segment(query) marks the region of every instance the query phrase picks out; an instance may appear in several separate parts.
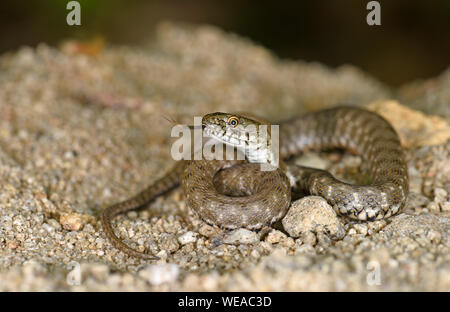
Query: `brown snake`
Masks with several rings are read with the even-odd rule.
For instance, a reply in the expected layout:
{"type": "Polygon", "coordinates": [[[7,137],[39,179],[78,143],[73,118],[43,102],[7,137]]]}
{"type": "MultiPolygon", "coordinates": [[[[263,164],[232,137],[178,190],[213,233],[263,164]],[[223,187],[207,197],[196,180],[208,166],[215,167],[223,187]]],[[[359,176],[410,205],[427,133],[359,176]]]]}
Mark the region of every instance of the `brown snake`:
{"type": "MultiPolygon", "coordinates": [[[[114,246],[132,256],[148,259],[159,259],[155,256],[139,252],[129,247],[115,235],[111,222],[116,215],[139,207],[177,186],[181,181],[188,206],[196,211],[201,218],[208,223],[229,229],[238,228],[259,229],[281,219],[288,210],[291,200],[291,190],[302,190],[310,194],[324,197],[338,214],[362,221],[368,221],[387,218],[401,211],[405,203],[408,192],[408,174],[403,152],[398,135],[389,123],[379,115],[362,109],[350,107],[337,107],[308,114],[280,123],[279,135],[280,139],[279,150],[281,160],[309,149],[344,148],[362,155],[363,159],[367,164],[371,181],[370,185],[352,185],[337,180],[330,173],[318,169],[286,164],[280,161],[280,166],[272,171],[261,171],[258,163],[263,155],[268,163],[273,158],[271,153],[267,147],[256,147],[245,155],[249,161],[229,160],[203,160],[179,161],[169,173],[132,198],[106,208],[101,215],[101,220],[104,231],[114,246]]],[[[222,113],[213,113],[203,117],[202,123],[205,133],[229,145],[249,147],[253,147],[260,132],[244,133],[241,129],[248,125],[260,125],[265,123],[245,116],[222,113]]],[[[271,132],[268,131],[267,140],[269,149],[271,132]]]]}

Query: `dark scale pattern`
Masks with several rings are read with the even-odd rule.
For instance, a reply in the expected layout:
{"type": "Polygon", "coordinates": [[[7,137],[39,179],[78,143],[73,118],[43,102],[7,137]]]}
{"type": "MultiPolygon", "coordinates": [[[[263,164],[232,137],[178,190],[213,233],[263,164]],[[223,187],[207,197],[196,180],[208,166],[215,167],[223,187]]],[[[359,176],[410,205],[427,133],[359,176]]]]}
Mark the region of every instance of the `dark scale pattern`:
{"type": "Polygon", "coordinates": [[[321,170],[296,166],[288,166],[288,175],[298,181],[296,187],[305,190],[314,195],[322,196],[332,205],[336,212],[354,219],[368,221],[385,218],[398,213],[404,206],[408,191],[408,174],[403,151],[397,134],[390,124],[379,115],[365,110],[349,107],[339,107],[308,114],[281,124],[280,128],[281,148],[281,157],[285,158],[308,149],[321,149],[335,147],[350,149],[361,155],[368,164],[372,184],[367,186],[359,186],[347,184],[336,179],[329,173],[321,170]]]}
{"type": "MultiPolygon", "coordinates": [[[[133,256],[149,259],[157,259],[157,257],[135,251],[120,241],[114,233],[111,222],[114,216],[143,205],[176,186],[180,183],[180,177],[188,205],[206,222],[230,229],[243,227],[251,229],[257,229],[270,224],[282,218],[287,211],[291,200],[291,188],[295,191],[301,190],[324,197],[333,207],[338,214],[354,219],[365,221],[387,218],[401,211],[405,203],[408,191],[408,176],[403,151],[397,134],[390,124],[377,114],[361,109],[349,107],[337,107],[305,115],[280,123],[280,158],[284,159],[309,149],[344,148],[361,155],[368,166],[372,183],[366,186],[352,185],[339,181],[329,173],[322,170],[280,163],[280,167],[273,171],[260,171],[260,164],[237,161],[210,161],[206,160],[179,162],[171,172],[131,199],[107,208],[103,213],[101,219],[105,233],[117,248],[133,256]]],[[[204,117],[204,123],[214,126],[210,129],[214,136],[226,142],[228,136],[236,135],[237,129],[231,128],[225,121],[233,115],[222,113],[213,113],[204,117]]],[[[238,116],[239,123],[246,125],[260,123],[254,119],[238,116]]],[[[243,135],[243,144],[247,146],[252,144],[249,135],[243,135]]]]}
{"type": "Polygon", "coordinates": [[[185,176],[190,176],[190,179],[183,179],[182,183],[184,190],[189,190],[193,185],[195,192],[185,192],[187,204],[204,220],[209,223],[218,225],[224,228],[232,229],[244,227],[251,229],[258,229],[274,222],[283,216],[287,212],[291,200],[290,191],[290,183],[283,171],[279,169],[272,171],[260,171],[260,164],[245,163],[234,161],[206,161],[201,160],[188,162],[185,169],[185,176]],[[221,174],[226,178],[214,186],[214,178],[223,168],[230,168],[223,171],[227,174],[221,174]],[[239,178],[232,181],[228,178],[239,174],[239,178]]]}

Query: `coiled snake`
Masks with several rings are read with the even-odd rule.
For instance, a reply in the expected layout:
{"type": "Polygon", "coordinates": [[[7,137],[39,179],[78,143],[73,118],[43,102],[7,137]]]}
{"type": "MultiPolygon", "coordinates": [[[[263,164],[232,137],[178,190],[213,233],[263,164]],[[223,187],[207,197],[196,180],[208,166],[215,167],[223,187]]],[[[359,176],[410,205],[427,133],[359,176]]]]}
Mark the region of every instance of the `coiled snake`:
{"type": "Polygon", "coordinates": [[[367,164],[371,181],[370,185],[352,185],[337,180],[328,172],[317,169],[285,164],[282,160],[276,170],[262,171],[258,162],[272,163],[274,157],[270,129],[264,139],[266,144],[258,145],[259,127],[254,127],[255,132],[241,131],[250,125],[259,126],[267,123],[254,118],[224,113],[209,114],[203,117],[202,124],[204,133],[224,143],[244,150],[248,161],[236,160],[180,160],[170,172],[135,196],[125,201],[106,208],[101,215],[101,220],[104,231],[114,246],[132,256],[148,259],[159,259],[155,256],[139,252],[129,247],[115,235],[111,222],[116,215],[139,207],[177,186],[181,181],[188,206],[196,211],[201,218],[208,223],[229,229],[238,228],[259,229],[281,219],[288,210],[291,200],[291,190],[301,190],[324,197],[338,214],[357,220],[368,221],[387,218],[401,211],[405,203],[408,192],[408,174],[403,152],[398,135],[387,121],[375,113],[358,108],[342,106],[311,113],[280,123],[279,134],[280,139],[279,148],[280,159],[286,159],[307,149],[343,148],[360,154],[367,164]]]}

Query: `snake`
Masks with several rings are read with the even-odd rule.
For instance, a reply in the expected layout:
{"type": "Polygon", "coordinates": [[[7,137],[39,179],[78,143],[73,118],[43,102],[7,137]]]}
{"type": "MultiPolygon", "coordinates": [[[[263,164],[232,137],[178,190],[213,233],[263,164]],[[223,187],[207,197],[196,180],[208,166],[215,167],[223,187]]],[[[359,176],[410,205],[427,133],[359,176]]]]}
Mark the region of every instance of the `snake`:
{"type": "Polygon", "coordinates": [[[295,191],[323,197],[333,208],[338,215],[363,222],[389,218],[403,210],[408,193],[408,175],[404,152],[398,134],[389,122],[378,114],[365,109],[351,106],[338,106],[304,114],[278,123],[278,140],[273,140],[275,136],[273,125],[266,121],[249,115],[218,112],[203,115],[201,127],[204,135],[242,152],[245,159],[180,160],[162,177],[133,197],[104,209],[100,217],[104,232],[115,247],[130,256],[157,261],[157,256],[131,248],[116,236],[111,221],[119,214],[141,207],[181,184],[187,205],[205,222],[226,229],[245,228],[251,230],[257,230],[270,225],[284,217],[290,206],[295,191]],[[361,185],[343,182],[324,170],[297,165],[288,160],[307,150],[323,150],[332,148],[344,149],[361,156],[368,172],[369,182],[361,185]],[[262,164],[269,165],[264,170],[262,164]]]}

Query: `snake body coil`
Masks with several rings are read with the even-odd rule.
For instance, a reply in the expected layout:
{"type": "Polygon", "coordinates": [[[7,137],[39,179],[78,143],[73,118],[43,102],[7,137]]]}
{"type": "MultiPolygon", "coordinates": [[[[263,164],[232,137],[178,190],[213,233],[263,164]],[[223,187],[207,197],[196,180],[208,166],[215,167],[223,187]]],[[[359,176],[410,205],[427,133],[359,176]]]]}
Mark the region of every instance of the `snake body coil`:
{"type": "MultiPolygon", "coordinates": [[[[240,161],[216,160],[181,161],[165,176],[131,199],[105,209],[101,217],[102,224],[106,234],[117,248],[133,256],[155,260],[157,257],[133,250],[117,238],[111,225],[112,218],[118,214],[141,206],[165,192],[182,183],[188,206],[196,211],[202,219],[209,223],[218,225],[224,228],[240,228],[258,229],[282,218],[287,211],[291,200],[291,190],[301,190],[324,197],[338,214],[362,221],[370,221],[389,217],[401,211],[405,203],[408,192],[408,177],[404,154],[397,134],[390,124],[379,115],[362,109],[350,107],[337,107],[308,114],[280,123],[280,159],[286,159],[307,149],[344,148],[361,154],[368,167],[371,183],[367,185],[352,185],[337,180],[329,173],[323,170],[280,163],[279,167],[272,171],[259,171],[259,164],[240,161]]],[[[255,143],[258,134],[238,131],[238,125],[253,125],[258,126],[265,123],[258,120],[237,115],[222,113],[207,114],[203,119],[204,131],[211,136],[229,145],[251,149],[246,155],[249,162],[272,161],[272,155],[267,150],[255,143]]],[[[269,130],[268,140],[271,134],[269,130]]]]}

